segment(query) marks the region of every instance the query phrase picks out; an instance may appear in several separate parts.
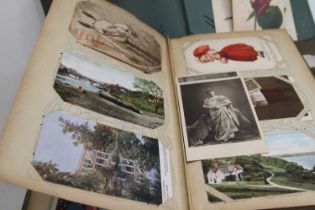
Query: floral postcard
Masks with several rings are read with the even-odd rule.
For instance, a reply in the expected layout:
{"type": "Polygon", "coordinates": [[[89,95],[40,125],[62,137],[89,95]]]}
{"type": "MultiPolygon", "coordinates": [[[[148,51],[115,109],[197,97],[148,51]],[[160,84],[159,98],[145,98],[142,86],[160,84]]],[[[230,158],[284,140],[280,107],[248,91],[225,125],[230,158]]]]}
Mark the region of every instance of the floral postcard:
{"type": "Polygon", "coordinates": [[[288,0],[250,0],[246,1],[242,0],[233,0],[233,29],[236,31],[247,31],[269,29],[286,29],[290,35],[292,39],[297,40],[297,34],[293,17],[290,1],[288,0]]]}

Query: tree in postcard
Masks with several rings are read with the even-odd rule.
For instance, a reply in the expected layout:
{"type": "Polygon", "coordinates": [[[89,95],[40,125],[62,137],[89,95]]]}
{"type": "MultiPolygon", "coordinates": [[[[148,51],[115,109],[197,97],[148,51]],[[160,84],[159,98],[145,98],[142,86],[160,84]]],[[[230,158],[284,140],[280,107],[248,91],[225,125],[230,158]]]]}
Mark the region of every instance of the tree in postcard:
{"type": "Polygon", "coordinates": [[[52,161],[46,162],[35,161],[33,164],[38,172],[40,174],[44,174],[44,178],[48,178],[48,176],[52,177],[56,176],[59,173],[59,169],[57,168],[57,164],[53,163],[52,161]]]}
{"type": "Polygon", "coordinates": [[[104,189],[105,193],[118,196],[122,196],[122,191],[128,191],[128,198],[153,203],[160,203],[162,198],[161,193],[160,173],[158,142],[147,137],[137,136],[133,133],[120,130],[97,123],[92,127],[87,123],[79,124],[60,117],[59,120],[60,124],[63,128],[63,134],[71,134],[74,146],[82,145],[89,150],[98,150],[110,154],[115,165],[110,169],[103,169],[97,170],[90,174],[93,178],[82,175],[73,177],[71,185],[82,189],[82,185],[86,189],[98,192],[104,189]],[[123,173],[119,166],[121,159],[120,157],[135,161],[140,169],[141,173],[137,180],[127,174],[123,173]],[[126,180],[123,187],[118,183],[121,178],[126,180]],[[148,173],[150,174],[150,178],[148,177],[148,173]]]}
{"type": "Polygon", "coordinates": [[[88,123],[82,124],[77,124],[65,119],[60,116],[59,120],[62,124],[64,133],[70,133],[73,139],[73,143],[75,146],[81,144],[85,145],[85,147],[89,147],[89,149],[96,149],[105,152],[111,153],[115,156],[118,156],[118,154],[130,159],[136,160],[140,162],[140,166],[145,170],[150,170],[153,168],[159,168],[159,151],[155,148],[157,148],[157,142],[153,141],[147,137],[143,137],[140,140],[134,133],[122,131],[111,127],[105,126],[101,124],[97,124],[91,129],[88,123]]]}
{"type": "Polygon", "coordinates": [[[155,108],[155,113],[157,112],[162,103],[162,95],[163,93],[161,89],[152,81],[148,81],[143,79],[137,78],[135,78],[135,80],[133,84],[135,88],[147,93],[147,100],[149,100],[151,95],[153,98],[153,100],[155,108]]]}

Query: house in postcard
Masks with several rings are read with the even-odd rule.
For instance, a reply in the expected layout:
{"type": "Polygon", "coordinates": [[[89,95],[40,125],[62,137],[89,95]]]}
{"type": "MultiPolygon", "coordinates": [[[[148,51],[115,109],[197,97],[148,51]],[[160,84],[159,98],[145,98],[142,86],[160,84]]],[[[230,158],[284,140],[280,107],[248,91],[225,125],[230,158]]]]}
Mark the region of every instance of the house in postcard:
{"type": "Polygon", "coordinates": [[[113,168],[115,164],[115,161],[114,163],[110,154],[97,150],[90,150],[84,149],[82,153],[78,168],[77,167],[76,174],[87,174],[92,172],[96,170],[96,168],[103,168],[108,170],[113,168]]]}
{"type": "Polygon", "coordinates": [[[239,181],[242,179],[243,175],[243,170],[242,166],[235,164],[227,164],[225,165],[217,166],[210,168],[207,174],[207,179],[209,184],[221,184],[226,181],[239,181]]]}
{"type": "Polygon", "coordinates": [[[93,172],[98,169],[99,170],[119,170],[124,176],[128,176],[128,175],[132,176],[137,180],[141,178],[144,174],[145,173],[141,170],[137,161],[125,158],[121,156],[118,157],[118,159],[113,158],[113,155],[99,150],[94,150],[84,149],[82,153],[80,161],[78,167],[76,171],[76,174],[88,174],[93,172]]]}

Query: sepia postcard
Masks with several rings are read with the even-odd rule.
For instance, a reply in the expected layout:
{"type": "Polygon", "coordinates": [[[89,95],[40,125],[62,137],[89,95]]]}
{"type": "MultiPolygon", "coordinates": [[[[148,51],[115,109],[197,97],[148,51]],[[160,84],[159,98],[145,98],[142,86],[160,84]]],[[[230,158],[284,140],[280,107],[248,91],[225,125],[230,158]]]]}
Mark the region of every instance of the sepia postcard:
{"type": "Polygon", "coordinates": [[[250,97],[255,108],[255,110],[259,120],[267,120],[289,118],[297,117],[303,110],[304,106],[294,88],[292,84],[287,80],[282,79],[275,77],[269,76],[271,77],[265,77],[245,78],[245,83],[250,93],[250,97]]]}
{"type": "Polygon", "coordinates": [[[205,40],[184,44],[184,51],[187,67],[193,71],[205,73],[219,73],[233,71],[260,70],[264,69],[283,68],[285,65],[278,49],[269,37],[241,37],[240,38],[205,40]]]}
{"type": "Polygon", "coordinates": [[[45,116],[39,137],[39,141],[34,156],[33,165],[36,170],[43,179],[50,182],[69,186],[85,190],[147,203],[158,205],[170,198],[162,195],[163,192],[168,191],[168,195],[172,195],[172,189],[169,177],[170,173],[165,173],[165,168],[169,169],[167,157],[159,158],[169,152],[159,152],[165,150],[162,144],[156,139],[125,131],[94,122],[71,116],[63,112],[56,112],[45,116]]]}
{"type": "Polygon", "coordinates": [[[211,80],[201,80],[193,82],[178,83],[179,97],[185,147],[187,161],[205,159],[213,157],[222,157],[235,156],[237,152],[253,154],[266,151],[265,143],[257,122],[257,118],[250,102],[242,81],[240,78],[233,77],[211,80]],[[245,151],[238,148],[252,147],[250,150],[245,151]],[[224,153],[221,151],[230,151],[224,153]]]}
{"type": "Polygon", "coordinates": [[[293,40],[297,40],[297,34],[291,6],[290,0],[258,0],[248,1],[236,0],[232,0],[233,16],[233,29],[236,31],[248,31],[257,30],[274,29],[278,29],[282,28],[287,30],[293,40]]]}
{"type": "Polygon", "coordinates": [[[140,29],[135,25],[130,23],[128,19],[122,15],[118,16],[113,15],[109,10],[89,1],[85,1],[77,3],[75,10],[69,29],[71,33],[78,43],[119,60],[143,72],[148,74],[161,71],[161,52],[159,43],[151,35],[140,29]]]}
{"type": "Polygon", "coordinates": [[[162,89],[153,82],[141,78],[135,77],[132,73],[128,73],[117,69],[107,64],[93,60],[81,54],[69,52],[64,52],[62,56],[60,64],[54,84],[54,88],[63,101],[76,105],[107,116],[149,128],[156,128],[164,124],[164,117],[165,119],[163,93],[162,89]]]}

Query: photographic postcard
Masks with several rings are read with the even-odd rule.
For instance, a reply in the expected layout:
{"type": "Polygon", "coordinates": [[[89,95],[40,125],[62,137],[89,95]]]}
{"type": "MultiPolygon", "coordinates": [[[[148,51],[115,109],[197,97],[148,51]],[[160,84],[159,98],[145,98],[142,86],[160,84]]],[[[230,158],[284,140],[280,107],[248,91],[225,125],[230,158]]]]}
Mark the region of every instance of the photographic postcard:
{"type": "Polygon", "coordinates": [[[184,43],[184,53],[187,66],[190,70],[205,73],[218,73],[234,71],[259,70],[266,69],[282,68],[286,66],[278,49],[269,37],[242,37],[238,38],[233,38],[210,40],[204,40],[191,43],[184,43]]]}
{"type": "MultiPolygon", "coordinates": [[[[202,161],[203,170],[206,183],[217,191],[223,194],[233,201],[241,199],[248,199],[258,197],[266,197],[284,194],[307,192],[311,190],[315,190],[315,178],[312,167],[311,169],[306,166],[308,162],[314,160],[315,156],[315,152],[313,155],[304,155],[278,158],[280,157],[274,157],[258,155],[248,156],[241,156],[230,158],[226,158],[202,161]]],[[[213,193],[211,196],[207,195],[210,202],[218,202],[222,201],[227,202],[224,198],[213,193]],[[219,201],[216,201],[210,196],[219,197],[219,201]]],[[[314,168],[315,164],[311,164],[314,168]]]]}
{"type": "Polygon", "coordinates": [[[304,110],[304,106],[296,91],[292,84],[289,80],[270,76],[271,77],[265,77],[245,78],[245,83],[249,91],[250,97],[255,108],[255,110],[259,120],[271,120],[276,119],[291,118],[296,117],[304,110]]]}
{"type": "Polygon", "coordinates": [[[314,172],[315,166],[315,140],[311,137],[296,131],[288,131],[286,132],[274,133],[266,134],[265,136],[270,152],[264,155],[240,156],[236,157],[208,160],[202,161],[202,168],[205,182],[210,188],[214,188],[213,193],[207,192],[209,201],[212,202],[230,201],[257,197],[273,196],[283,194],[299,193],[313,191],[315,190],[315,176],[314,172]]]}
{"type": "Polygon", "coordinates": [[[200,160],[210,158],[234,156],[238,154],[252,154],[266,152],[266,147],[257,119],[241,78],[227,78],[212,80],[203,80],[192,82],[178,83],[180,111],[181,115],[183,132],[187,161],[200,160]],[[250,150],[243,148],[251,148],[250,150]]]}
{"type": "Polygon", "coordinates": [[[87,57],[77,53],[65,52],[62,56],[60,64],[54,84],[54,88],[63,101],[82,107],[101,114],[131,123],[150,128],[156,128],[164,124],[165,119],[163,92],[161,88],[152,81],[136,77],[133,74],[118,70],[107,64],[90,59],[87,57]]]}
{"type": "Polygon", "coordinates": [[[63,112],[56,112],[45,116],[40,133],[37,147],[34,155],[33,166],[43,180],[54,183],[112,196],[158,205],[170,198],[162,195],[166,190],[172,197],[172,188],[170,174],[165,172],[165,169],[169,168],[169,158],[164,156],[169,154],[165,147],[156,139],[110,127],[105,125],[71,116],[63,112]]]}
{"type": "Polygon", "coordinates": [[[123,15],[117,16],[114,15],[104,7],[88,1],[83,2],[79,2],[76,6],[72,20],[69,29],[71,33],[78,43],[119,60],[145,73],[152,73],[161,71],[161,52],[159,43],[148,33],[140,29],[135,25],[130,23],[123,15]]]}
{"type": "Polygon", "coordinates": [[[212,6],[216,32],[229,32],[233,31],[233,21],[232,4],[232,0],[212,0],[212,6]]]}
{"type": "Polygon", "coordinates": [[[291,6],[290,0],[256,0],[248,1],[236,0],[232,0],[233,16],[233,29],[236,31],[250,31],[257,30],[274,29],[278,29],[282,28],[287,30],[293,40],[297,40],[297,34],[291,6]]]}

